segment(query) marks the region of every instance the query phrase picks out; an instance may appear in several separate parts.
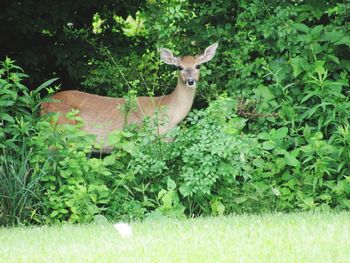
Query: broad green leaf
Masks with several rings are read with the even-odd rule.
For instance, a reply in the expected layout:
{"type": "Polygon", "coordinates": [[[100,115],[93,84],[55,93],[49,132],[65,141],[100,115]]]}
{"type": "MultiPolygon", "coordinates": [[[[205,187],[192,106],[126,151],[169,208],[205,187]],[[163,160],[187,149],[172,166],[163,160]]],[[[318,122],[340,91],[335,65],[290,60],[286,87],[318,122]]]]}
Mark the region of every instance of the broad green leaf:
{"type": "Polygon", "coordinates": [[[306,34],[300,34],[297,36],[298,40],[298,41],[307,43],[311,43],[313,40],[311,36],[312,35],[306,34]]]}
{"type": "Polygon", "coordinates": [[[256,95],[261,97],[264,98],[264,101],[269,101],[275,98],[275,97],[269,88],[270,87],[268,87],[264,85],[260,85],[258,88],[254,89],[254,92],[256,95]]]}
{"type": "Polygon", "coordinates": [[[345,199],[342,199],[343,206],[344,204],[349,210],[350,208],[350,200],[343,198],[345,199]]]}
{"type": "Polygon", "coordinates": [[[126,36],[131,37],[137,36],[143,34],[144,30],[145,32],[144,19],[141,18],[141,13],[139,12],[137,12],[135,18],[135,20],[130,14],[125,21],[123,28],[123,32],[126,36]]]}
{"type": "Polygon", "coordinates": [[[265,132],[262,132],[258,134],[258,139],[267,140],[268,140],[272,137],[271,136],[270,134],[265,132]]]}
{"type": "Polygon", "coordinates": [[[123,150],[131,154],[132,154],[136,151],[137,145],[136,147],[135,143],[131,142],[126,142],[128,143],[124,143],[122,146],[123,150]]]}
{"type": "Polygon", "coordinates": [[[289,153],[287,151],[284,156],[284,160],[287,165],[291,166],[296,167],[300,165],[300,162],[294,157],[289,153]]]}
{"type": "Polygon", "coordinates": [[[299,31],[306,33],[309,33],[310,32],[310,28],[306,25],[302,23],[295,23],[294,22],[293,27],[299,31]]]}
{"type": "Polygon", "coordinates": [[[271,150],[275,148],[276,146],[275,142],[271,141],[266,141],[264,142],[263,143],[263,149],[267,150],[271,150]]]}
{"type": "Polygon", "coordinates": [[[182,184],[179,189],[179,191],[183,197],[185,197],[190,196],[193,192],[192,193],[192,188],[189,186],[185,184],[182,184]]]}
{"type": "Polygon", "coordinates": [[[158,196],[157,196],[159,200],[168,192],[164,189],[163,189],[159,191],[158,196]]]}
{"type": "Polygon", "coordinates": [[[320,36],[321,32],[324,28],[323,25],[319,25],[315,26],[313,29],[312,27],[311,34],[312,36],[316,38],[320,36]]]}
{"type": "Polygon", "coordinates": [[[292,58],[290,64],[291,62],[291,64],[293,71],[293,76],[296,77],[302,72],[303,72],[303,68],[304,69],[302,65],[305,63],[305,59],[300,57],[295,57],[297,58],[292,58]]]}
{"type": "Polygon", "coordinates": [[[321,75],[323,75],[327,72],[326,71],[324,67],[325,61],[321,60],[317,60],[314,65],[314,68],[315,72],[316,72],[321,75]]]}
{"type": "Polygon", "coordinates": [[[340,63],[339,58],[333,55],[328,55],[327,58],[328,58],[335,63],[339,65],[340,65],[340,63]]]}
{"type": "Polygon", "coordinates": [[[303,198],[303,202],[304,202],[308,209],[312,209],[316,207],[315,202],[314,204],[314,199],[312,197],[308,197],[304,199],[303,198]]]}
{"type": "Polygon", "coordinates": [[[314,54],[316,54],[316,55],[321,53],[325,50],[324,49],[318,42],[313,42],[312,44],[311,42],[310,48],[312,48],[314,54]]]}
{"type": "Polygon", "coordinates": [[[290,152],[291,156],[296,157],[299,155],[300,151],[300,149],[298,148],[296,149],[294,149],[294,150],[290,152]]]}
{"type": "Polygon", "coordinates": [[[306,140],[307,139],[308,140],[310,138],[311,134],[311,130],[309,126],[307,124],[304,129],[303,134],[306,140]]]}
{"type": "Polygon", "coordinates": [[[341,45],[343,44],[349,47],[350,47],[350,36],[346,36],[344,37],[338,41],[333,44],[337,45],[341,45]]]}
{"type": "Polygon", "coordinates": [[[4,120],[9,122],[14,123],[15,121],[13,117],[6,113],[0,115],[0,120],[4,120]]]}
{"type": "Polygon", "coordinates": [[[326,41],[328,41],[332,43],[334,43],[340,40],[345,36],[344,33],[345,32],[334,30],[330,32],[325,32],[323,35],[322,39],[326,41]]]}
{"type": "Polygon", "coordinates": [[[93,32],[94,34],[98,34],[102,33],[103,29],[102,26],[105,21],[101,19],[99,13],[95,13],[93,16],[92,22],[93,32]]]}
{"type": "Polygon", "coordinates": [[[110,156],[106,156],[103,160],[103,164],[106,165],[113,165],[116,161],[116,159],[114,155],[108,155],[110,156]]]}
{"type": "Polygon", "coordinates": [[[163,204],[162,203],[162,208],[165,209],[171,209],[177,202],[178,204],[178,196],[176,192],[172,190],[169,191],[168,191],[162,196],[161,200],[163,204]]]}
{"type": "Polygon", "coordinates": [[[50,215],[51,218],[52,216],[52,218],[57,216],[59,213],[59,211],[58,210],[54,210],[50,215]]]}
{"type": "Polygon", "coordinates": [[[97,201],[97,194],[93,193],[90,193],[89,195],[91,200],[92,200],[93,203],[96,203],[97,201]]]}
{"type": "Polygon", "coordinates": [[[176,184],[174,180],[173,180],[169,177],[168,176],[167,183],[167,189],[170,190],[175,190],[176,186],[176,184]]]}
{"type": "Polygon", "coordinates": [[[273,133],[273,138],[279,140],[280,140],[286,137],[288,133],[288,129],[287,127],[284,127],[280,128],[273,133]]]}
{"type": "Polygon", "coordinates": [[[225,207],[220,200],[216,200],[210,203],[211,206],[212,214],[215,215],[221,216],[224,215],[225,209],[225,207]]]}

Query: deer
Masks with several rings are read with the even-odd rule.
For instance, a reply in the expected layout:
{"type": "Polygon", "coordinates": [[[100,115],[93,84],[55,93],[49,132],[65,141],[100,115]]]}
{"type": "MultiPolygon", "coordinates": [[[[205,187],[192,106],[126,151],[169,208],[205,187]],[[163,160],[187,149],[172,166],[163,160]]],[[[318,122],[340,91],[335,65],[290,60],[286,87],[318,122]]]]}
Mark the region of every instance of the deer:
{"type": "Polygon", "coordinates": [[[43,115],[50,113],[59,113],[57,124],[74,124],[74,122],[66,117],[67,113],[73,110],[78,110],[78,115],[83,121],[83,126],[80,128],[88,133],[96,136],[96,141],[101,144],[100,152],[109,153],[114,149],[108,143],[108,137],[114,130],[123,130],[126,121],[130,124],[134,124],[141,125],[146,117],[154,118],[157,112],[161,112],[160,109],[165,108],[166,110],[162,113],[167,120],[165,123],[159,124],[158,131],[160,135],[165,134],[178,125],[189,113],[193,104],[196,91],[196,87],[200,76],[200,65],[211,60],[215,55],[219,43],[214,43],[205,49],[203,53],[195,56],[185,56],[179,57],[175,56],[171,50],[164,48],[159,48],[160,58],[165,64],[176,66],[179,71],[176,88],[170,94],[157,97],[148,97],[142,96],[136,98],[137,104],[136,109],[128,114],[127,119],[121,109],[126,102],[124,98],[116,98],[97,95],[74,90],[61,91],[52,96],[52,101],[43,103],[41,113],[43,115]]]}

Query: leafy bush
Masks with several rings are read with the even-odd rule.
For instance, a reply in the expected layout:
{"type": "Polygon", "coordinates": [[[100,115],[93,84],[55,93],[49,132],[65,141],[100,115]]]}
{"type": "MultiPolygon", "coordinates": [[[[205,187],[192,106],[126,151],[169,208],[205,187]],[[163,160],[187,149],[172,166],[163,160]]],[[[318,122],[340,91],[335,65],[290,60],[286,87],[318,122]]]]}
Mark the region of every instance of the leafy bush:
{"type": "MultiPolygon", "coordinates": [[[[33,118],[40,102],[37,91],[29,93],[22,83],[23,73],[9,74],[9,68],[16,69],[11,61],[3,62],[1,74],[8,76],[1,82],[0,147],[8,149],[6,162],[20,164],[39,178],[40,189],[35,187],[39,205],[31,219],[40,222],[90,222],[99,214],[111,219],[119,218],[132,219],[148,216],[185,216],[251,212],[350,209],[350,183],[348,174],[350,162],[349,99],[349,14],[350,4],[346,2],[330,1],[319,3],[312,1],[200,1],[148,1],[135,17],[126,19],[117,15],[110,21],[110,14],[101,12],[93,16],[93,35],[71,30],[70,34],[91,44],[99,55],[90,57],[89,74],[84,75],[84,85],[96,92],[131,99],[138,95],[158,95],[171,92],[167,87],[175,81],[176,73],[160,63],[156,48],[163,46],[174,49],[180,54],[196,54],[210,42],[220,40],[220,49],[214,62],[202,67],[202,77],[193,111],[183,123],[169,135],[174,140],[167,144],[152,129],[153,123],[147,119],[143,127],[131,127],[113,134],[110,139],[115,148],[109,156],[90,156],[94,138],[79,130],[79,126],[55,125],[55,117],[50,121],[33,118]],[[121,34],[133,46],[119,53],[102,40],[106,34],[121,34]],[[23,149],[31,156],[16,155],[23,149]]],[[[68,117],[80,122],[77,112],[71,112],[68,117]]],[[[11,173],[25,174],[20,168],[11,173]]],[[[49,80],[39,90],[51,84],[49,80]]]]}
{"type": "Polygon", "coordinates": [[[55,79],[47,81],[35,90],[31,92],[21,83],[26,76],[19,67],[14,65],[14,61],[8,58],[0,64],[0,105],[1,109],[0,114],[0,224],[10,225],[32,221],[41,203],[40,199],[36,194],[42,190],[39,185],[40,178],[44,175],[40,165],[31,166],[30,162],[34,154],[31,143],[31,139],[35,131],[34,125],[36,121],[36,114],[39,108],[39,91],[52,83],[55,79]]]}
{"type": "Polygon", "coordinates": [[[258,142],[256,136],[252,135],[243,134],[242,130],[245,126],[246,120],[238,117],[234,114],[235,102],[228,98],[218,100],[210,105],[207,110],[191,113],[188,118],[189,128],[181,132],[171,146],[171,158],[177,161],[171,169],[175,171],[173,176],[179,185],[179,191],[182,197],[187,200],[191,207],[187,207],[191,214],[205,214],[218,213],[216,206],[220,203],[220,206],[224,207],[221,202],[226,202],[230,200],[223,200],[222,193],[228,190],[239,189],[241,183],[249,181],[255,168],[253,161],[264,157],[264,152],[258,142]]]}

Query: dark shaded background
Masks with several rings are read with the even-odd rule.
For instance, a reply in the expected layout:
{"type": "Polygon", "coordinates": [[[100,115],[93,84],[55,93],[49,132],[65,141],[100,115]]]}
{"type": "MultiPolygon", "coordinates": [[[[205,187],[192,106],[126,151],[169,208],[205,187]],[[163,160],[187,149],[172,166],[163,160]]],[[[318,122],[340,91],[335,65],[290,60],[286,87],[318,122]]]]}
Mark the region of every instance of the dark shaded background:
{"type": "MultiPolygon", "coordinates": [[[[15,60],[17,65],[23,68],[24,72],[30,76],[27,80],[26,84],[33,88],[47,79],[54,77],[60,77],[61,89],[74,89],[80,85],[81,77],[87,73],[87,59],[96,56],[98,56],[88,42],[83,40],[82,35],[92,30],[91,24],[93,15],[97,12],[103,12],[106,18],[112,19],[113,14],[125,17],[129,14],[133,14],[144,2],[135,0],[127,1],[71,1],[67,0],[61,1],[38,0],[34,1],[31,0],[19,1],[4,0],[0,2],[0,60],[4,60],[6,56],[15,60]],[[70,23],[74,24],[74,28],[81,29],[81,34],[77,33],[73,34],[67,31],[70,23]]],[[[106,31],[102,36],[99,36],[100,41],[106,41],[112,46],[116,47],[122,53],[129,40],[121,34],[117,35],[106,31]]]]}

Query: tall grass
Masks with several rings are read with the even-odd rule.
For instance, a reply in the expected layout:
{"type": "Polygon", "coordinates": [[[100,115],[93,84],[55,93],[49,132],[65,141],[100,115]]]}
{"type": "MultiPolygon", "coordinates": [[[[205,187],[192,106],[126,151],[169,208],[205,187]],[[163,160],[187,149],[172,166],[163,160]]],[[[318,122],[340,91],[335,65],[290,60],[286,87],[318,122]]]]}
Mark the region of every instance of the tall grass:
{"type": "Polygon", "coordinates": [[[24,144],[19,152],[16,152],[3,148],[0,157],[0,225],[14,225],[29,221],[39,204],[39,200],[35,192],[37,190],[40,177],[40,173],[33,173],[30,163],[31,149],[24,144]]]}

